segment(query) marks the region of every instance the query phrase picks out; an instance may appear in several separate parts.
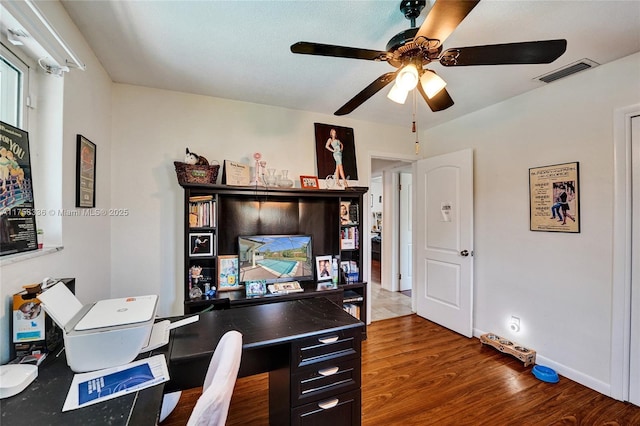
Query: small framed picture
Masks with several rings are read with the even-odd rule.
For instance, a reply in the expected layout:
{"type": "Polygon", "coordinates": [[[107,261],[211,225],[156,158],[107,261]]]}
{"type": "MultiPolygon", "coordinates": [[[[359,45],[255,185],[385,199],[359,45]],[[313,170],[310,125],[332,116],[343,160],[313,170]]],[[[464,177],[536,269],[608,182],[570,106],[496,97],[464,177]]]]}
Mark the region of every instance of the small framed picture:
{"type": "Polygon", "coordinates": [[[323,281],[332,279],[331,273],[332,259],[332,255],[326,255],[324,256],[317,256],[316,261],[317,281],[323,281]]]}
{"type": "Polygon", "coordinates": [[[319,184],[318,179],[316,176],[305,176],[301,175],[300,178],[301,188],[306,189],[317,189],[319,188],[319,184]]]}
{"type": "Polygon", "coordinates": [[[215,255],[214,250],[214,234],[209,232],[203,233],[189,233],[190,257],[210,257],[215,255]]]}
{"type": "Polygon", "coordinates": [[[249,297],[263,296],[267,293],[266,280],[257,280],[253,281],[245,281],[246,296],[249,297]]]}
{"type": "Polygon", "coordinates": [[[238,255],[222,255],[218,257],[218,291],[233,290],[241,289],[242,287],[239,282],[238,255]]]}

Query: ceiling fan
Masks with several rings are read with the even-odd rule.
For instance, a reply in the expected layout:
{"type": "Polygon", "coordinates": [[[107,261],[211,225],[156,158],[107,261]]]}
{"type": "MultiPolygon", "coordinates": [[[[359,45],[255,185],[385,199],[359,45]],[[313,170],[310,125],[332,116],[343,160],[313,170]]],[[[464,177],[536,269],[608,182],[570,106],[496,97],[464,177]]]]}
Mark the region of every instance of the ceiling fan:
{"type": "Polygon", "coordinates": [[[530,64],[551,63],[565,52],[567,43],[565,39],[523,42],[443,49],[443,44],[446,39],[481,0],[437,0],[421,26],[417,28],[414,22],[426,4],[426,0],[402,0],[400,4],[400,9],[404,16],[411,21],[411,28],[401,32],[391,38],[386,47],[386,51],[381,51],[309,42],[297,42],[291,46],[292,53],[380,61],[385,61],[397,69],[380,76],[336,111],[337,116],[349,114],[376,93],[395,80],[388,97],[398,103],[404,103],[408,92],[416,87],[432,111],[440,111],[452,106],[454,102],[445,88],[446,82],[426,66],[435,61],[446,67],[479,65],[530,64]]]}

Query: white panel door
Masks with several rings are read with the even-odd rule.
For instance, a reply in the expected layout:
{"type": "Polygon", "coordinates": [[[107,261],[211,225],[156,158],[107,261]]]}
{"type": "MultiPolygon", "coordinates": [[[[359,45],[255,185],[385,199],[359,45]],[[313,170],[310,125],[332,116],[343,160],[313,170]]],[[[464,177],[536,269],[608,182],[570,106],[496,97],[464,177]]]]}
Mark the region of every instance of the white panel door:
{"type": "Polygon", "coordinates": [[[468,337],[472,337],[473,321],[473,150],[465,150],[422,160],[417,163],[415,228],[416,268],[417,313],[421,316],[468,337]]]}
{"type": "Polygon", "coordinates": [[[400,218],[399,222],[400,226],[399,242],[400,246],[399,252],[400,274],[400,284],[399,286],[401,291],[412,289],[412,254],[413,250],[412,241],[412,213],[413,209],[412,202],[412,185],[413,177],[411,173],[406,173],[402,172],[400,175],[400,209],[399,214],[400,218]]]}
{"type": "Polygon", "coordinates": [[[631,287],[631,319],[630,338],[629,401],[634,404],[640,406],[640,116],[636,116],[631,119],[632,165],[632,245],[631,276],[632,282],[631,287]]]}

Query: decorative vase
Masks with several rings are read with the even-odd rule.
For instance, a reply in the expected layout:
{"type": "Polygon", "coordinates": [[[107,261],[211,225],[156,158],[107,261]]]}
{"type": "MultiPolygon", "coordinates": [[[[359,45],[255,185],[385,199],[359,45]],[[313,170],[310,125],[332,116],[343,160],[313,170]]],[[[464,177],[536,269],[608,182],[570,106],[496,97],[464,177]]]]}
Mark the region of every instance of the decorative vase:
{"type": "Polygon", "coordinates": [[[277,186],[287,188],[293,187],[293,181],[288,178],[288,170],[282,170],[277,182],[277,186]]]}
{"type": "Polygon", "coordinates": [[[276,173],[275,175],[276,170],[272,168],[269,168],[266,175],[264,175],[264,181],[265,185],[269,187],[273,187],[276,186],[277,182],[277,178],[276,173]]]}

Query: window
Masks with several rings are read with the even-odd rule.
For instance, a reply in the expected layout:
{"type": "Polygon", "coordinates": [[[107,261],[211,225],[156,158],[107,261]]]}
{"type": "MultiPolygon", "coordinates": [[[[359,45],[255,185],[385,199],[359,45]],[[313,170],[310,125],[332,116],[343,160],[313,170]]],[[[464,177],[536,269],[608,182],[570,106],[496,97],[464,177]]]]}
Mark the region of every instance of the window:
{"type": "Polygon", "coordinates": [[[29,68],[16,56],[7,49],[4,45],[0,45],[0,120],[16,127],[22,128],[26,128],[26,99],[28,91],[28,76],[29,68]]]}

